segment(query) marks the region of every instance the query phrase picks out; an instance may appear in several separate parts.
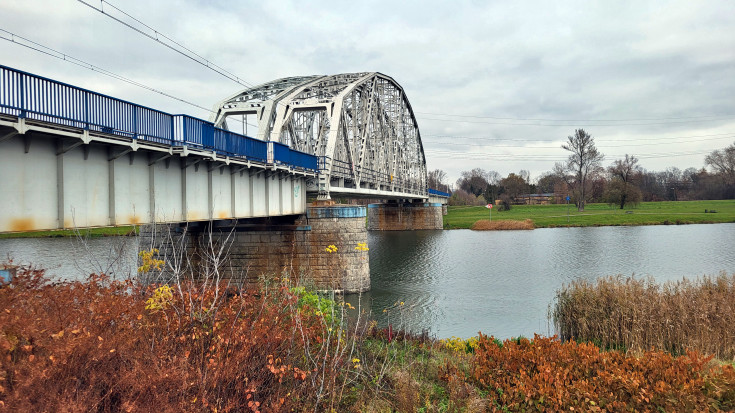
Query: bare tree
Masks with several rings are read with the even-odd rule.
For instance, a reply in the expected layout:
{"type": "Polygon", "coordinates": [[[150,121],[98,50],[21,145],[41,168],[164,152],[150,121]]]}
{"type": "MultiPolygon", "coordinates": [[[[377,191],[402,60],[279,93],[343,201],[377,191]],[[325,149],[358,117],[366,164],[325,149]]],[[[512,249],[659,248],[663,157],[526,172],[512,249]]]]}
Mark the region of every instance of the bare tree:
{"type": "Polygon", "coordinates": [[[640,189],[634,185],[634,181],[641,175],[641,168],[638,164],[638,158],[626,154],[624,159],[615,160],[608,170],[611,176],[611,180],[606,197],[609,203],[620,204],[620,209],[624,209],[626,203],[631,204],[637,204],[640,200],[641,196],[640,189]]]}
{"type": "Polygon", "coordinates": [[[735,184],[735,143],[722,150],[715,150],[705,157],[705,163],[713,168],[714,172],[722,176],[726,183],[731,184],[735,184]]]}
{"type": "Polygon", "coordinates": [[[605,156],[598,151],[594,144],[594,138],[587,133],[582,129],[576,129],[574,135],[568,136],[568,140],[566,144],[562,145],[562,148],[571,152],[565,166],[566,171],[571,173],[571,179],[578,211],[583,211],[588,194],[589,179],[590,175],[598,172],[602,169],[600,165],[605,156]]]}
{"type": "Polygon", "coordinates": [[[446,182],[447,176],[446,172],[440,169],[435,169],[427,173],[427,179],[428,187],[431,188],[446,192],[449,192],[449,188],[446,182]]]}
{"type": "Polygon", "coordinates": [[[498,185],[501,179],[501,175],[496,171],[492,170],[486,172],[486,179],[488,183],[492,186],[493,185],[498,185]]]}

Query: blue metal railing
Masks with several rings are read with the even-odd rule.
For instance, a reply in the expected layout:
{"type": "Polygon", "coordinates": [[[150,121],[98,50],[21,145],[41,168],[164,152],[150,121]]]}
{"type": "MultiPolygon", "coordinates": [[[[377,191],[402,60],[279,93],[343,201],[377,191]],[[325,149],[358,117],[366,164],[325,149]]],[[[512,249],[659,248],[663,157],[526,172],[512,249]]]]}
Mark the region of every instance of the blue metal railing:
{"type": "Polygon", "coordinates": [[[293,150],[287,145],[276,142],[269,142],[272,147],[273,158],[275,163],[288,165],[305,170],[317,170],[318,166],[317,157],[300,151],[293,150]]]}
{"type": "MultiPolygon", "coordinates": [[[[268,142],[214,127],[213,123],[186,115],[173,115],[67,84],[0,65],[0,113],[81,129],[105,133],[178,147],[189,146],[214,151],[220,155],[233,156],[264,163],[268,163],[268,142]]],[[[274,144],[285,147],[274,151],[273,162],[296,168],[317,172],[317,156],[292,150],[287,145],[274,144]]]]}
{"type": "Polygon", "coordinates": [[[427,190],[430,195],[433,195],[445,197],[451,197],[451,194],[446,192],[445,192],[430,188],[427,189],[427,190]]]}

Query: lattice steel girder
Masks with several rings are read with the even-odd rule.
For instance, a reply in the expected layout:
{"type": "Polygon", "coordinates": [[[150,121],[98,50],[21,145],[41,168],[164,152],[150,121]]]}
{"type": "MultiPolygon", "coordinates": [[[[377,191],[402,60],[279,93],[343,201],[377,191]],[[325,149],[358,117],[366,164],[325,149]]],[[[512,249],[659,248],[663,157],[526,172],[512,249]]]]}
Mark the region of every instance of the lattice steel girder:
{"type": "Polygon", "coordinates": [[[280,79],[244,90],[226,99],[215,107],[216,115],[211,118],[215,125],[226,127],[226,118],[233,115],[255,114],[258,121],[258,138],[288,144],[291,148],[322,157],[324,165],[319,174],[317,190],[321,199],[328,199],[330,188],[337,186],[345,188],[368,189],[416,194],[416,198],[426,198],[426,163],[417,122],[403,89],[390,77],[377,72],[364,72],[322,76],[305,76],[280,79]]]}

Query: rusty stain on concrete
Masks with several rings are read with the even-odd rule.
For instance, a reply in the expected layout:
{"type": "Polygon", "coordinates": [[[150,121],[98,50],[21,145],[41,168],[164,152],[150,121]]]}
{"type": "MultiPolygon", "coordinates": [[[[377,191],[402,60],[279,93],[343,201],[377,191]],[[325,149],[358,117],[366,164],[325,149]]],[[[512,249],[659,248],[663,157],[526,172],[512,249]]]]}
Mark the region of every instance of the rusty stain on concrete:
{"type": "Polygon", "coordinates": [[[10,220],[10,231],[14,232],[18,232],[29,231],[36,229],[35,227],[33,218],[16,218],[10,220]]]}
{"type": "Polygon", "coordinates": [[[188,211],[186,216],[186,220],[189,221],[197,221],[202,220],[202,218],[203,214],[202,214],[198,211],[188,211]]]}
{"type": "Polygon", "coordinates": [[[136,215],[132,215],[127,218],[127,222],[134,225],[138,225],[141,223],[141,219],[140,216],[136,215]]]}

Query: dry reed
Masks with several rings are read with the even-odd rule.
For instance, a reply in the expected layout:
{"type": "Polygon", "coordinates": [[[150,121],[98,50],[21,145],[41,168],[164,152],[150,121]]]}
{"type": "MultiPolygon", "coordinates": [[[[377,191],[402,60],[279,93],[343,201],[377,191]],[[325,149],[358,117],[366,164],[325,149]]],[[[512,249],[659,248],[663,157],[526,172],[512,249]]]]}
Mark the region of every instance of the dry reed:
{"type": "Polygon", "coordinates": [[[575,281],[556,292],[555,306],[551,315],[558,333],[563,340],[591,341],[603,348],[614,348],[638,351],[653,349],[668,351],[674,354],[682,354],[687,350],[694,350],[723,359],[735,359],[735,274],[729,276],[723,272],[718,276],[658,284],[650,278],[644,279],[618,276],[603,278],[594,283],[583,280],[575,281]]]}
{"type": "Polygon", "coordinates": [[[472,230],[531,230],[535,227],[533,222],[530,218],[523,221],[511,220],[497,220],[493,221],[487,220],[477,220],[471,227],[472,230]]]}

